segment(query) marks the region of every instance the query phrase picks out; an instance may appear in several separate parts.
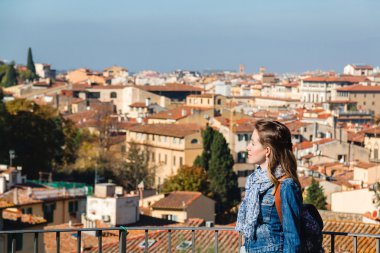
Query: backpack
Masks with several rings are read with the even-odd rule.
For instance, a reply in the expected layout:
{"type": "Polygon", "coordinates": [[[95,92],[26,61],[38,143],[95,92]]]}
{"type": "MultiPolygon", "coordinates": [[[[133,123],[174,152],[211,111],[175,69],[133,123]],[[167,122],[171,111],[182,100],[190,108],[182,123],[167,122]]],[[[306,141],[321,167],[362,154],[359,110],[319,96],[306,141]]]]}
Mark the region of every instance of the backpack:
{"type": "MultiPolygon", "coordinates": [[[[310,204],[302,204],[301,223],[301,252],[310,253],[324,253],[324,250],[322,246],[323,237],[322,233],[323,227],[323,221],[317,209],[314,205],[310,204]]],[[[275,190],[275,205],[280,219],[281,225],[282,223],[281,198],[280,196],[281,180],[278,186],[275,190]]]]}

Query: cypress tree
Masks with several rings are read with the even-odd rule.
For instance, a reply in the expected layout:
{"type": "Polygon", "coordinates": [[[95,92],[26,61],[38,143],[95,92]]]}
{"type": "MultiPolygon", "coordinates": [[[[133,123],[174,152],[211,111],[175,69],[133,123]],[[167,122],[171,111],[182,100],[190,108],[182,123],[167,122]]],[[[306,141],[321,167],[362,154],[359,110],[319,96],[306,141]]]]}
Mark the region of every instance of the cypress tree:
{"type": "Polygon", "coordinates": [[[209,168],[208,173],[210,184],[210,191],[212,191],[214,199],[216,200],[218,205],[217,212],[221,214],[222,213],[229,210],[233,206],[237,204],[240,200],[240,192],[238,187],[237,176],[233,169],[234,161],[227,143],[225,139],[222,134],[218,132],[214,132],[213,141],[211,145],[211,158],[209,164],[209,168]]]}
{"type": "Polygon", "coordinates": [[[35,66],[32,54],[32,50],[29,46],[27,58],[27,67],[32,73],[35,78],[36,74],[35,66]]]}
{"type": "Polygon", "coordinates": [[[307,189],[307,195],[305,199],[305,203],[312,204],[318,209],[325,210],[326,210],[326,205],[327,205],[326,201],[326,197],[324,194],[323,188],[313,177],[312,180],[311,184],[307,189]]]}
{"type": "Polygon", "coordinates": [[[211,158],[211,145],[213,141],[215,131],[209,126],[207,126],[205,130],[202,132],[203,144],[203,151],[200,157],[198,155],[194,162],[194,166],[204,168],[207,172],[209,168],[209,162],[211,158]]]}
{"type": "Polygon", "coordinates": [[[7,67],[6,73],[2,83],[3,85],[3,86],[7,87],[12,86],[17,84],[17,73],[14,67],[14,63],[12,61],[7,67]]]}

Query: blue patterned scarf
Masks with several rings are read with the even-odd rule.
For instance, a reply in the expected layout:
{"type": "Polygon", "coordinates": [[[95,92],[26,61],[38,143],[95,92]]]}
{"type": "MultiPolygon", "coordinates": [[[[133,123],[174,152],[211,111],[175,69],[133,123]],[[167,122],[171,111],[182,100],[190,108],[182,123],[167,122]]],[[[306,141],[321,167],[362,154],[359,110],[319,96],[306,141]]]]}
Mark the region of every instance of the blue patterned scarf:
{"type": "MultiPolygon", "coordinates": [[[[246,187],[245,196],[241,204],[238,214],[235,230],[244,233],[245,237],[251,237],[254,233],[256,229],[257,224],[257,220],[260,212],[260,206],[259,196],[265,192],[274,185],[270,180],[267,174],[267,171],[263,169],[259,166],[247,179],[246,187]]],[[[280,166],[276,168],[275,175],[276,178],[279,178],[285,174],[280,166]]]]}

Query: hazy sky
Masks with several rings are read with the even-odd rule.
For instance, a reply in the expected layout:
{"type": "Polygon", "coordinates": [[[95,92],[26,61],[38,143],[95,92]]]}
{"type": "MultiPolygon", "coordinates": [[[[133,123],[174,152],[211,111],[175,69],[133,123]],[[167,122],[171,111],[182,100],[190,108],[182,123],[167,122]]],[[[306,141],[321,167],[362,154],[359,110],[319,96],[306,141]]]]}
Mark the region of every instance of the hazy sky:
{"type": "Polygon", "coordinates": [[[317,69],[341,71],[346,63],[364,63],[376,66],[380,65],[380,0],[268,0],[262,1],[244,0],[134,0],[0,0],[0,59],[14,60],[18,63],[26,64],[27,48],[32,47],[35,62],[49,63],[57,70],[85,67],[100,70],[111,65],[122,65],[133,71],[148,69],[163,71],[171,71],[177,69],[202,70],[209,69],[228,69],[237,70],[240,63],[246,64],[246,72],[256,72],[260,66],[266,66],[267,70],[273,72],[298,72],[317,69]]]}

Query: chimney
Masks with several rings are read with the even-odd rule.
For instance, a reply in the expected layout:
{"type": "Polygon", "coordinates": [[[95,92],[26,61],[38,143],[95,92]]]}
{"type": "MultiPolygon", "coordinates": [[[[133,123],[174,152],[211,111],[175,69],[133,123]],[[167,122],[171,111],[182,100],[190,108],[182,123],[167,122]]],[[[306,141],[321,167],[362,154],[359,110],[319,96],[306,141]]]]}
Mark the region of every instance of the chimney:
{"type": "Polygon", "coordinates": [[[13,193],[13,203],[17,205],[18,203],[18,188],[14,188],[13,193]]]}
{"type": "Polygon", "coordinates": [[[146,98],[145,100],[145,104],[147,107],[150,106],[150,98],[146,98]]]}

